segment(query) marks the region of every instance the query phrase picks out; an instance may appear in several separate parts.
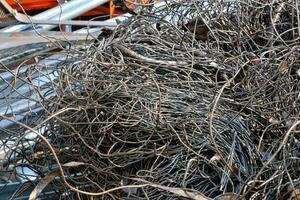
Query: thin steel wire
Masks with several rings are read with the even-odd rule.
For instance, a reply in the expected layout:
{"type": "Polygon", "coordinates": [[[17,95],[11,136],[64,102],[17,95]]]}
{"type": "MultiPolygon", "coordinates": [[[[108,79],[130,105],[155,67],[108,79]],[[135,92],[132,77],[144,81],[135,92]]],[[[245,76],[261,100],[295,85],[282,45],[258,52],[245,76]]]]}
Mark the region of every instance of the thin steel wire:
{"type": "MultiPolygon", "coordinates": [[[[176,195],[147,183],[197,191],[208,197],[213,198],[221,194],[233,192],[247,199],[288,199],[299,186],[299,138],[298,134],[299,112],[299,6],[297,1],[267,1],[261,2],[252,0],[236,1],[195,0],[191,1],[167,1],[164,7],[147,6],[124,24],[120,24],[112,31],[107,29],[91,44],[82,49],[69,49],[64,51],[66,59],[52,66],[31,65],[23,75],[14,73],[11,81],[3,80],[12,90],[17,91],[14,80],[18,80],[30,88],[42,110],[36,120],[21,121],[41,133],[30,139],[25,137],[24,130],[31,131],[19,124],[14,126],[17,132],[3,128],[10,137],[0,144],[8,149],[2,167],[3,171],[12,171],[20,164],[25,164],[37,174],[38,179],[59,168],[61,177],[49,185],[60,193],[60,198],[77,199],[97,195],[102,199],[177,199],[176,195]],[[34,81],[38,77],[45,77],[44,85],[34,81]],[[73,167],[65,167],[66,163],[72,163],[73,167]],[[13,144],[7,143],[13,139],[13,144]]],[[[7,108],[11,103],[12,94],[7,96],[7,108]]]]}

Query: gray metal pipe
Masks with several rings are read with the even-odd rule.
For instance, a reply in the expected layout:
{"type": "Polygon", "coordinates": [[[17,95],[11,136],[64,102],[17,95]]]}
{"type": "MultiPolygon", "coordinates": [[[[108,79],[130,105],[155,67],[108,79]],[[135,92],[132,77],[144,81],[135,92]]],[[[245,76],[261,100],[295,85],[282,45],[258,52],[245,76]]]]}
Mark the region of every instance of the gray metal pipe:
{"type": "MultiPolygon", "coordinates": [[[[114,18],[103,21],[104,22],[110,25],[112,26],[110,27],[116,27],[117,25],[117,20],[121,22],[127,19],[132,16],[131,14],[127,13],[116,17],[114,17],[114,18]]],[[[87,27],[74,31],[74,33],[85,34],[90,34],[94,35],[92,34],[97,33],[99,34],[103,28],[104,27],[100,27],[90,28],[87,27]]]]}
{"type": "MultiPolygon", "coordinates": [[[[39,14],[32,17],[32,19],[39,20],[67,20],[72,19],[79,16],[84,13],[97,7],[109,1],[110,0],[73,0],[69,2],[53,8],[39,14]]],[[[0,30],[0,32],[17,32],[25,30],[31,26],[32,25],[29,24],[25,25],[17,25],[5,28],[0,30]]],[[[39,28],[37,29],[48,30],[49,30],[57,26],[53,25],[42,25],[37,27],[39,28]]]]}
{"type": "MultiPolygon", "coordinates": [[[[125,13],[125,14],[115,17],[111,19],[106,20],[103,22],[105,22],[112,26],[112,25],[117,26],[117,20],[122,22],[123,21],[131,17],[132,17],[132,15],[128,13],[125,13]]],[[[103,27],[88,28],[86,27],[75,31],[74,31],[75,33],[86,34],[100,33],[103,27]]],[[[166,6],[165,1],[161,1],[161,2],[154,4],[154,9],[161,9],[165,7],[166,6]]],[[[171,21],[172,17],[169,15],[168,15],[164,17],[164,20],[171,21]]]]}

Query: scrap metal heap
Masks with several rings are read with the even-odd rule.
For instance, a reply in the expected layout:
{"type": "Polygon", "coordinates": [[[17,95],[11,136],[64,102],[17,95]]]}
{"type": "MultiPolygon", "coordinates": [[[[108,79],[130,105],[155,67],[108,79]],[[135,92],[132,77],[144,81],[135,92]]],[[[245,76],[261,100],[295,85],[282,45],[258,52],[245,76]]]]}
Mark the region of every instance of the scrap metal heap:
{"type": "Polygon", "coordinates": [[[181,0],[164,2],[162,6],[143,6],[139,13],[112,30],[104,30],[93,42],[80,48],[68,47],[57,55],[48,58],[52,63],[38,61],[32,64],[20,64],[16,71],[5,67],[6,77],[2,76],[1,92],[9,95],[2,97],[5,114],[1,114],[1,131],[7,135],[0,144],[5,150],[0,163],[0,169],[7,174],[24,180],[34,186],[29,199],[35,199],[51,189],[61,198],[71,199],[179,199],[209,200],[214,199],[296,199],[299,192],[300,161],[299,120],[300,69],[299,60],[299,6],[297,1],[260,2],[252,0],[244,1],[181,0]],[[30,111],[18,120],[10,105],[20,98],[32,107],[30,111]],[[19,169],[26,167],[26,173],[19,169]]]}

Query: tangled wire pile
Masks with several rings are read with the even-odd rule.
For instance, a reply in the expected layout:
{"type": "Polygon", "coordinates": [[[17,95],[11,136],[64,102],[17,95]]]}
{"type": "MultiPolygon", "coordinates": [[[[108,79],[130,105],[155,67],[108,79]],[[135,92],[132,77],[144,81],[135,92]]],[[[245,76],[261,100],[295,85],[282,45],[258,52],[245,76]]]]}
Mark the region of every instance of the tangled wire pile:
{"type": "MultiPolygon", "coordinates": [[[[14,166],[21,163],[35,171],[42,180],[31,195],[32,200],[48,185],[56,189],[62,199],[84,199],[90,197],[102,199],[220,199],[297,199],[300,184],[299,155],[300,145],[298,132],[299,116],[299,79],[300,75],[299,54],[300,10],[297,0],[261,2],[250,0],[245,1],[184,0],[167,2],[161,7],[150,6],[143,8],[139,14],[124,24],[119,24],[113,31],[105,30],[95,41],[84,50],[67,50],[69,59],[59,63],[51,72],[51,80],[46,85],[33,87],[44,110],[44,116],[35,125],[34,129],[26,128],[36,134],[30,147],[24,148],[22,141],[30,141],[20,132],[20,138],[6,156],[6,163],[2,168],[14,166]],[[11,159],[17,153],[21,159],[11,159]],[[45,130],[41,133],[37,132],[37,128],[45,130]]],[[[31,65],[30,74],[43,74],[40,65],[31,65]]],[[[27,85],[33,84],[32,78],[28,77],[27,85]]]]}

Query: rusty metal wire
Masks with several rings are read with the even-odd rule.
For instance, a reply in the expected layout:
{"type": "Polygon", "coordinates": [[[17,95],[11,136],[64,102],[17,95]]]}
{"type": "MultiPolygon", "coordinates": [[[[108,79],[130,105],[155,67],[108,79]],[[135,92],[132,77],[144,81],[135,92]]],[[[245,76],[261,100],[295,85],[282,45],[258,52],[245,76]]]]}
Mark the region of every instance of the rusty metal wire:
{"type": "MultiPolygon", "coordinates": [[[[65,57],[53,66],[33,64],[24,70],[24,76],[16,73],[13,80],[6,82],[16,91],[15,81],[21,79],[25,87],[30,87],[36,102],[41,108],[41,115],[22,124],[2,115],[3,121],[10,121],[18,127],[18,133],[12,133],[12,129],[3,128],[14,142],[8,145],[7,139],[0,144],[8,148],[1,166],[4,171],[15,170],[17,166],[23,165],[35,172],[37,179],[31,182],[36,185],[41,178],[50,180],[48,186],[54,188],[61,199],[80,199],[98,195],[100,199],[172,199],[185,198],[198,199],[186,194],[202,194],[204,199],[214,198],[219,195],[233,193],[243,199],[291,199],[299,189],[299,138],[298,134],[299,112],[299,6],[297,1],[235,1],[194,0],[190,1],[167,1],[163,7],[148,6],[142,9],[139,14],[112,30],[106,30],[91,44],[81,49],[70,48],[64,51],[65,57]],[[43,77],[44,85],[34,81],[38,77],[43,77]],[[29,132],[34,135],[28,139],[29,132]]],[[[12,98],[12,94],[4,98],[12,98]]]]}

